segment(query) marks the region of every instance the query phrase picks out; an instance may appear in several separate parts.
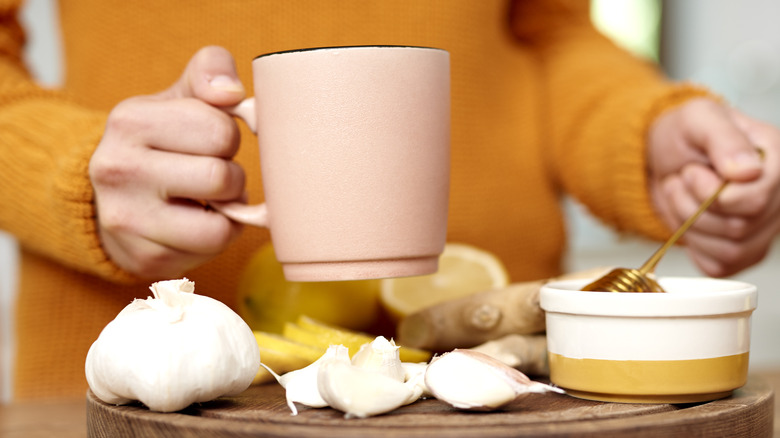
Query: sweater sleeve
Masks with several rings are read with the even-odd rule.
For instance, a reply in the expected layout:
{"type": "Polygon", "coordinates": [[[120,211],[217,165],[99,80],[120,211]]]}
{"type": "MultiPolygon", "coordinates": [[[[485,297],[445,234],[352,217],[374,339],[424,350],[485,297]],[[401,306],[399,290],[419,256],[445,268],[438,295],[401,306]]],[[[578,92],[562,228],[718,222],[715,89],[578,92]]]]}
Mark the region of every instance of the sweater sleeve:
{"type": "Polygon", "coordinates": [[[512,29],[519,42],[530,46],[539,57],[545,78],[546,101],[549,106],[545,111],[548,140],[547,164],[561,186],[586,206],[595,215],[621,232],[636,232],[657,239],[667,237],[669,231],[654,211],[650,197],[646,162],[646,141],[651,124],[660,113],[691,98],[711,95],[707,90],[688,84],[676,84],[665,80],[655,65],[634,57],[620,49],[595,29],[590,20],[588,0],[518,0],[513,4],[511,21],[512,29]]]}
{"type": "Polygon", "coordinates": [[[37,85],[25,68],[22,59],[22,49],[25,35],[16,18],[18,1],[0,1],[0,201],[0,228],[12,234],[26,251],[32,251],[57,261],[67,267],[115,281],[128,281],[132,278],[112,263],[103,251],[97,234],[92,189],[88,174],[89,159],[100,139],[105,124],[106,114],[82,106],[62,92],[45,89],[37,85]]]}

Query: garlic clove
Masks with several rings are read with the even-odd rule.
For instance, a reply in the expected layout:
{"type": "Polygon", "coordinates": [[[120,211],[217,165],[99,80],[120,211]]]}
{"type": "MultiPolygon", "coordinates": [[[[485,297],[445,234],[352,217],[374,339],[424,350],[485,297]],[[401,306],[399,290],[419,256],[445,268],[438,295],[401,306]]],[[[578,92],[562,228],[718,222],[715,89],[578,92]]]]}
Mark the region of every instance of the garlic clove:
{"type": "Polygon", "coordinates": [[[425,382],[425,374],[428,364],[426,363],[402,363],[402,367],[404,371],[404,381],[407,385],[412,387],[415,395],[409,403],[413,402],[422,397],[427,397],[432,395],[425,382]]]}
{"type": "Polygon", "coordinates": [[[384,336],[378,336],[371,342],[362,345],[359,350],[352,358],[352,364],[358,367],[373,371],[386,376],[400,382],[404,381],[405,374],[399,354],[399,347],[391,340],[388,341],[384,336]]]}
{"type": "Polygon", "coordinates": [[[316,361],[304,368],[286,373],[281,377],[268,367],[261,363],[276,379],[279,383],[286,391],[286,398],[287,404],[293,415],[297,415],[298,411],[295,403],[314,408],[328,407],[328,403],[319,394],[317,381],[319,368],[324,361],[334,361],[349,364],[350,360],[347,348],[342,345],[331,345],[321,357],[316,361]]]}
{"type": "Polygon", "coordinates": [[[402,362],[402,368],[404,372],[404,381],[409,381],[421,376],[423,377],[427,369],[428,363],[418,363],[402,362]]]}
{"type": "Polygon", "coordinates": [[[410,391],[409,395],[402,405],[407,405],[413,403],[423,397],[430,395],[424,383],[424,373],[416,376],[411,380],[404,382],[404,384],[410,391]]]}
{"type": "Polygon", "coordinates": [[[538,382],[531,381],[525,374],[483,353],[461,349],[456,349],[441,356],[434,358],[428,366],[425,375],[425,382],[428,388],[435,397],[459,409],[472,410],[495,410],[527,393],[541,393],[549,391],[563,393],[561,389],[538,382]]]}
{"type": "Polygon", "coordinates": [[[336,360],[327,360],[320,365],[317,382],[319,393],[329,406],[345,413],[345,418],[363,418],[388,412],[415,400],[413,387],[378,372],[336,360]]]}

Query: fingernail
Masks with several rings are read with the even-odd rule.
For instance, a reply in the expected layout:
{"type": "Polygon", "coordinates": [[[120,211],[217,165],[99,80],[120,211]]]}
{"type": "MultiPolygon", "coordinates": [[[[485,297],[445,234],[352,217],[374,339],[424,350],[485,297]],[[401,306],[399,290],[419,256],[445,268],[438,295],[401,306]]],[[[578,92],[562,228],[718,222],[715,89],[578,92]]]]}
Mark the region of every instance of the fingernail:
{"type": "Polygon", "coordinates": [[[695,178],[695,173],[687,169],[689,168],[684,168],[681,173],[681,176],[684,183],[689,187],[694,185],[696,177],[695,178]]]}
{"type": "Polygon", "coordinates": [[[758,153],[748,152],[742,152],[732,157],[729,163],[729,165],[733,171],[740,171],[757,169],[761,168],[763,164],[761,159],[758,153]]]}
{"type": "Polygon", "coordinates": [[[209,84],[212,88],[223,91],[240,92],[244,92],[244,88],[240,81],[236,79],[226,75],[219,75],[212,78],[209,82],[209,84]]]}

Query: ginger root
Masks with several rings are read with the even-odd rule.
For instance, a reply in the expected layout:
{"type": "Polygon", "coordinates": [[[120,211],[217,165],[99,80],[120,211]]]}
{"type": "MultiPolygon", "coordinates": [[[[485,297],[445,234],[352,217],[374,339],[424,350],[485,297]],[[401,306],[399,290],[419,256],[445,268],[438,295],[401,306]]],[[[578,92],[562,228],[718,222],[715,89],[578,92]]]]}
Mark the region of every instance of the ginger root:
{"type": "Polygon", "coordinates": [[[482,344],[469,349],[483,353],[496,359],[528,375],[541,376],[549,376],[549,370],[546,338],[545,334],[524,335],[516,334],[510,334],[482,344]]]}
{"type": "Polygon", "coordinates": [[[397,326],[397,337],[399,344],[434,351],[447,351],[457,348],[469,348],[511,334],[532,334],[545,332],[545,315],[539,304],[539,293],[542,286],[550,281],[580,278],[594,278],[606,272],[606,267],[596,269],[573,273],[551,279],[528,282],[514,283],[505,288],[481,292],[464,297],[443,302],[423,309],[402,319],[397,326]]]}

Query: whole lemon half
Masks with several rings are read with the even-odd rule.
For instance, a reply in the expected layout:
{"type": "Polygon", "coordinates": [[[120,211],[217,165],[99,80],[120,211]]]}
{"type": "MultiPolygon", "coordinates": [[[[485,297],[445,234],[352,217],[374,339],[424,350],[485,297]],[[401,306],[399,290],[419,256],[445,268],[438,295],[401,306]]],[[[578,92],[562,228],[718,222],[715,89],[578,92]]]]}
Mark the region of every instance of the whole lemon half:
{"type": "Polygon", "coordinates": [[[269,243],[260,248],[253,256],[241,276],[238,288],[238,313],[253,330],[275,333],[281,333],[286,322],[295,322],[301,315],[306,315],[328,324],[354,330],[367,330],[377,319],[381,311],[379,299],[380,280],[370,280],[322,282],[292,282],[285,279],[281,265],[275,257],[273,246],[269,243]]]}

